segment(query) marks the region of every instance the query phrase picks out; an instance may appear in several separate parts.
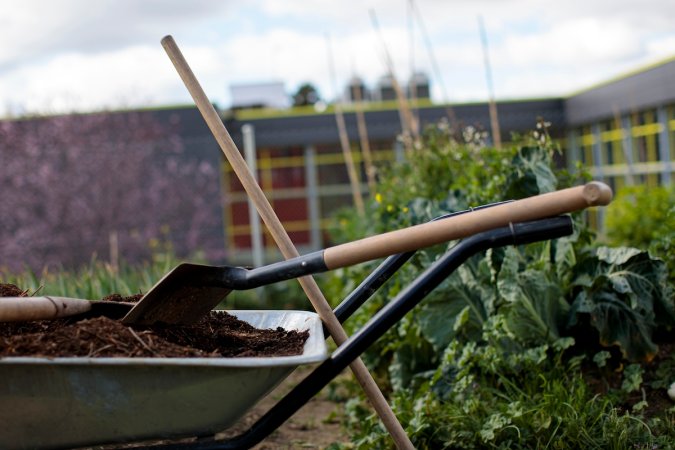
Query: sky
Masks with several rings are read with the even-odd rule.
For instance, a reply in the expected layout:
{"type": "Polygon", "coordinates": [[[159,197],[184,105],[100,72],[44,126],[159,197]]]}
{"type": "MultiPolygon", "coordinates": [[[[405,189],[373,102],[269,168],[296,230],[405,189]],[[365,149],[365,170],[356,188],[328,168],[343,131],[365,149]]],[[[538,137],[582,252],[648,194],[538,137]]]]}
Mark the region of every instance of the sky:
{"type": "Polygon", "coordinates": [[[223,109],[231,106],[231,85],[282,82],[290,95],[305,81],[316,86],[322,99],[331,101],[341,95],[351,76],[360,76],[371,89],[388,70],[386,52],[390,55],[396,77],[404,84],[415,70],[428,74],[434,102],[487,101],[491,91],[498,100],[555,96],[564,96],[642,67],[675,56],[675,1],[671,0],[293,0],[50,0],[0,0],[0,116],[11,116],[189,104],[193,103],[159,42],[164,35],[172,35],[211,101],[223,109]],[[493,90],[488,88],[478,17],[484,24],[493,90]],[[372,12],[380,27],[373,26],[372,12]]]}

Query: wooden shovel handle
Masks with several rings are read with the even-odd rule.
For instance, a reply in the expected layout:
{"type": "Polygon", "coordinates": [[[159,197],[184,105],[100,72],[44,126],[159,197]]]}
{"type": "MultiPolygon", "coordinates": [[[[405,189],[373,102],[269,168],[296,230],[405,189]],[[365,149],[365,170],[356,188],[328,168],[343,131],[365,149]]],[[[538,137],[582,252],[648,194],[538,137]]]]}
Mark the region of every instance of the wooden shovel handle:
{"type": "Polygon", "coordinates": [[[43,320],[47,320],[74,315],[86,312],[91,309],[91,302],[87,300],[61,297],[0,297],[0,322],[43,320]]]}
{"type": "Polygon", "coordinates": [[[514,223],[544,218],[577,211],[588,207],[608,205],[612,198],[612,191],[606,184],[599,182],[591,182],[585,185],[539,195],[475,211],[446,219],[423,224],[374,236],[329,248],[324,251],[324,261],[329,270],[347,266],[395,254],[416,250],[445,242],[470,236],[488,230],[514,223]]]}

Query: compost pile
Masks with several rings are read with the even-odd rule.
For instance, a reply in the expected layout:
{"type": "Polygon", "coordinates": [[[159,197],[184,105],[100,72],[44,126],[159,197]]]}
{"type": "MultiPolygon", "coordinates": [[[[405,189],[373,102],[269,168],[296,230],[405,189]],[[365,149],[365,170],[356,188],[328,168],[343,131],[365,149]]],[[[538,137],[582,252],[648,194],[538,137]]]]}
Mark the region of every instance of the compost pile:
{"type": "MultiPolygon", "coordinates": [[[[120,321],[104,317],[79,320],[65,319],[42,321],[0,323],[0,356],[83,357],[239,357],[262,356],[288,356],[302,354],[304,344],[309,335],[307,331],[276,329],[258,329],[225,312],[213,312],[195,324],[183,325],[124,326],[120,321]]],[[[13,296],[25,296],[26,292],[14,285],[0,283],[0,297],[13,296]]],[[[104,298],[108,301],[136,302],[141,296],[124,297],[114,294],[104,298]]]]}

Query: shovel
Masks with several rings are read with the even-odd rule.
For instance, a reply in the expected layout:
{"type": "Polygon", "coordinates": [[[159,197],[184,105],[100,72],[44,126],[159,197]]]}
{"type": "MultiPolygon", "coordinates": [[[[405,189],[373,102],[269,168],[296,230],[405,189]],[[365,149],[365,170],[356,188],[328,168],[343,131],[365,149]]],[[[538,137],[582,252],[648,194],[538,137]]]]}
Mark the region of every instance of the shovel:
{"type": "Polygon", "coordinates": [[[158,322],[173,324],[183,324],[195,322],[214,308],[232,290],[246,290],[276,282],[344,267],[400,253],[407,252],[466,237],[480,232],[515,223],[555,216],[593,206],[607,205],[611,201],[612,191],[605,183],[591,182],[585,185],[566,189],[473,211],[469,213],[402,229],[343,244],[251,270],[239,267],[194,265],[187,263],[179,265],[161,279],[129,312],[121,321],[126,324],[152,324],[158,322]]]}
{"type": "Polygon", "coordinates": [[[473,211],[468,213],[361,239],[254,269],[228,266],[212,266],[184,263],[177,266],[152,287],[136,305],[125,303],[49,297],[0,298],[0,321],[49,319],[80,314],[103,315],[114,318],[122,317],[123,324],[149,325],[160,322],[171,324],[187,324],[195,322],[208,313],[233,290],[246,290],[302,276],[319,273],[467,237],[480,232],[515,223],[555,216],[593,206],[606,205],[611,201],[612,191],[605,183],[592,182],[585,185],[544,194],[473,211]]]}

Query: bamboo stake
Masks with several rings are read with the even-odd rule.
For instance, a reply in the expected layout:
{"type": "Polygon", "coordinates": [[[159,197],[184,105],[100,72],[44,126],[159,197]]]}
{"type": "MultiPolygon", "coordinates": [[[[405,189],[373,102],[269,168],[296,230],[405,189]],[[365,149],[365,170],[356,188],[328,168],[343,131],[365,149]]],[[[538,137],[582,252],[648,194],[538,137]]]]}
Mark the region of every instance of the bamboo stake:
{"type": "Polygon", "coordinates": [[[355,103],[355,109],[357,121],[357,125],[359,136],[361,149],[365,165],[366,173],[370,194],[374,195],[376,188],[376,170],[373,163],[372,153],[370,148],[365,116],[363,108],[360,86],[352,86],[352,93],[355,103]]]}
{"type": "MultiPolygon", "coordinates": [[[[350,183],[352,194],[354,204],[358,213],[362,218],[365,214],[365,210],[363,200],[361,193],[359,177],[356,171],[353,157],[351,150],[340,99],[337,98],[334,105],[335,115],[341,147],[350,183]]],[[[326,35],[327,51],[330,74],[333,86],[337,94],[337,85],[331,44],[329,35],[326,35]]]]}
{"type": "Polygon", "coordinates": [[[363,217],[365,214],[365,209],[360,190],[360,183],[354,166],[355,166],[350,146],[343,113],[341,107],[338,103],[334,104],[335,114],[342,151],[346,166],[351,188],[353,201],[359,215],[363,217]]]}
{"type": "MultiPolygon", "coordinates": [[[[419,123],[419,111],[417,107],[417,84],[415,66],[415,55],[414,22],[412,12],[414,6],[412,0],[408,0],[407,5],[408,35],[409,41],[409,57],[410,71],[409,69],[410,78],[408,83],[409,95],[409,99],[412,106],[411,111],[411,115],[417,127],[419,123]]],[[[418,128],[416,132],[420,132],[418,128]]]]}
{"type": "Polygon", "coordinates": [[[417,20],[419,24],[430,61],[438,83],[441,89],[443,101],[450,124],[451,128],[454,130],[458,130],[458,121],[454,110],[450,104],[449,96],[446,89],[441,70],[437,62],[431,41],[429,36],[420,10],[414,2],[414,0],[410,0],[410,5],[413,13],[417,15],[417,20]]]}
{"type": "Polygon", "coordinates": [[[379,37],[383,51],[388,72],[392,82],[392,86],[396,94],[399,106],[399,110],[404,134],[407,134],[415,140],[419,138],[419,129],[418,124],[411,112],[409,104],[405,95],[395,75],[392,59],[380,30],[379,25],[375,11],[371,9],[370,12],[372,24],[379,37]]]}
{"type": "Polygon", "coordinates": [[[483,52],[485,69],[489,98],[489,113],[490,117],[492,134],[495,148],[500,149],[501,147],[501,136],[496,101],[495,102],[493,83],[489,56],[487,36],[482,18],[481,16],[478,16],[479,29],[480,33],[483,52]]]}
{"type": "MultiPolygon", "coordinates": [[[[300,255],[250,171],[215,109],[201,87],[174,40],[171,36],[166,36],[160,41],[218,143],[257,209],[280,249],[286,260],[300,255]]],[[[403,449],[415,449],[362,360],[358,357],[350,366],[353,372],[398,448],[403,449]]],[[[336,343],[340,345],[347,340],[347,335],[329,305],[315,280],[310,275],[297,279],[336,343]]]]}

